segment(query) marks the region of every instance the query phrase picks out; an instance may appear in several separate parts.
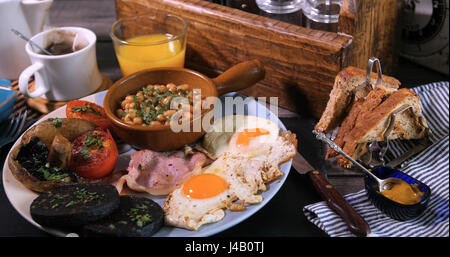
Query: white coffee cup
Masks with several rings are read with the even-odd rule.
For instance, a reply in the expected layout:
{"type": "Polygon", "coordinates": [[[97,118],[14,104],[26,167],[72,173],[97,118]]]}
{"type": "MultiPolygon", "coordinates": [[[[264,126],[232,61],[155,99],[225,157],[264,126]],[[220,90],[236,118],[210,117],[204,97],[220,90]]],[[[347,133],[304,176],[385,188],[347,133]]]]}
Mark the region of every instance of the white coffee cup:
{"type": "Polygon", "coordinates": [[[35,48],[29,43],[26,44],[25,49],[31,61],[32,65],[26,68],[21,74],[19,78],[19,87],[22,94],[28,97],[43,97],[53,101],[64,101],[76,99],[86,96],[95,92],[102,85],[102,77],[98,69],[96,54],[96,35],[91,31],[87,29],[78,27],[61,27],[41,32],[30,39],[43,48],[47,48],[52,42],[56,35],[65,34],[76,34],[77,39],[75,41],[81,49],[71,53],[59,55],[45,55],[35,48]],[[31,76],[35,77],[35,86],[34,91],[29,92],[28,83],[31,76]]]}

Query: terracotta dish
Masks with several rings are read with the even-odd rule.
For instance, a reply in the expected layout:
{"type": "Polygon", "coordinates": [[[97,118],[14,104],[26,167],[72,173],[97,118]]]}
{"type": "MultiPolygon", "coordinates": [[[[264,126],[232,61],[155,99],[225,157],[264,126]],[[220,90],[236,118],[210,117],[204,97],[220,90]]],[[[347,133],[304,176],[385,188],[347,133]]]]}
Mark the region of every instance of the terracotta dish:
{"type": "MultiPolygon", "coordinates": [[[[150,149],[156,151],[165,151],[178,149],[186,145],[194,142],[204,135],[205,131],[197,132],[175,132],[171,130],[170,126],[150,127],[139,125],[131,125],[124,122],[116,116],[115,111],[120,106],[120,102],[129,94],[134,94],[144,86],[151,84],[162,84],[173,83],[177,85],[184,84],[192,85],[192,89],[201,89],[202,97],[216,96],[217,97],[225,93],[238,91],[251,86],[264,78],[265,72],[262,64],[257,60],[252,60],[235,65],[216,78],[212,79],[198,72],[189,69],[181,68],[154,68],[141,71],[122,78],[111,86],[106,95],[104,101],[104,108],[107,116],[112,122],[112,127],[113,133],[125,142],[139,149],[150,149]]],[[[202,118],[206,112],[202,112],[202,118]]]]}

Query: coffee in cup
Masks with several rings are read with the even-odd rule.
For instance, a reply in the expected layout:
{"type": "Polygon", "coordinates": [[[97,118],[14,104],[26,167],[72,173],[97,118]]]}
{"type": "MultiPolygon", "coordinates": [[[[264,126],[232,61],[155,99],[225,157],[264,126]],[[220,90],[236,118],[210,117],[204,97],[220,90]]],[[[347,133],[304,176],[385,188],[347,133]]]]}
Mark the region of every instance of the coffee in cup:
{"type": "MultiPolygon", "coordinates": [[[[72,53],[77,51],[85,47],[85,45],[80,38],[79,34],[71,31],[63,30],[57,30],[52,33],[46,34],[44,40],[44,44],[46,44],[45,50],[52,55],[60,55],[72,53]]],[[[47,53],[41,52],[39,54],[45,54],[47,53]]]]}
{"type": "Polygon", "coordinates": [[[57,101],[64,101],[81,98],[95,92],[102,85],[102,78],[98,68],[95,49],[96,37],[94,33],[88,29],[77,27],[62,27],[45,31],[38,34],[30,39],[48,51],[53,55],[48,55],[39,50],[34,48],[31,44],[27,43],[25,49],[32,63],[32,65],[25,69],[21,74],[19,78],[19,87],[22,93],[28,97],[44,97],[50,100],[57,101]],[[28,84],[29,78],[34,75],[35,79],[35,91],[29,92],[28,84]]]}

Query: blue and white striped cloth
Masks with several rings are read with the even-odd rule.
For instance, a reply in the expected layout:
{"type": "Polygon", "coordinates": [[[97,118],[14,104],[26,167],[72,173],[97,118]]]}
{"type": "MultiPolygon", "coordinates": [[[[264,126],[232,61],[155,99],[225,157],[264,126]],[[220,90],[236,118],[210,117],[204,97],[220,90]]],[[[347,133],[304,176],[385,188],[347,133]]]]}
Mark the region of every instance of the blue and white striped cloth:
{"type": "MultiPolygon", "coordinates": [[[[423,113],[433,133],[432,141],[433,145],[402,166],[402,171],[425,183],[431,188],[432,193],[428,208],[418,217],[408,221],[398,221],[389,217],[372,205],[364,190],[344,196],[346,199],[363,218],[367,221],[373,234],[384,237],[449,237],[449,115],[449,82],[438,82],[421,86],[413,89],[420,97],[423,113]]],[[[354,236],[347,228],[343,220],[328,207],[324,201],[303,207],[303,211],[308,220],[333,237],[339,237],[354,236]]],[[[396,142],[391,146],[390,158],[395,158],[408,150],[411,144],[403,142],[396,142]]]]}

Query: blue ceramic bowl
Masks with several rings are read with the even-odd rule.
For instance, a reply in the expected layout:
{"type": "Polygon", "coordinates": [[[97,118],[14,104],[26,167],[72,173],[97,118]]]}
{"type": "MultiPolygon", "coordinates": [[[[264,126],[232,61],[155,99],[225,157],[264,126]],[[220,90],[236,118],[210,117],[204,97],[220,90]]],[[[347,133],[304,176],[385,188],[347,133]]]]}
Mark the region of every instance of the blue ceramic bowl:
{"type": "Polygon", "coordinates": [[[426,208],[430,199],[431,191],[427,185],[419,181],[400,171],[392,169],[388,167],[376,167],[371,170],[378,178],[383,179],[393,177],[401,179],[410,184],[419,184],[418,189],[425,194],[420,202],[412,205],[401,204],[391,200],[383,195],[378,190],[378,186],[376,181],[368,176],[365,177],[365,186],[368,197],[376,207],[394,219],[402,221],[412,219],[420,215],[426,208]]]}
{"type": "Polygon", "coordinates": [[[4,86],[0,85],[0,123],[7,119],[12,112],[15,101],[19,93],[15,90],[6,86],[4,86]]]}

